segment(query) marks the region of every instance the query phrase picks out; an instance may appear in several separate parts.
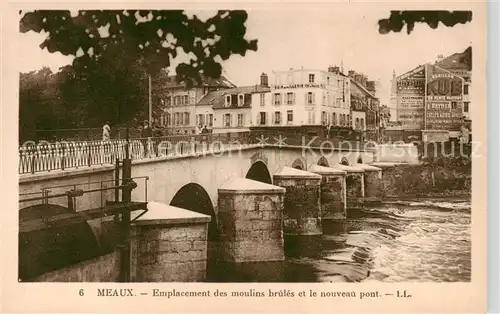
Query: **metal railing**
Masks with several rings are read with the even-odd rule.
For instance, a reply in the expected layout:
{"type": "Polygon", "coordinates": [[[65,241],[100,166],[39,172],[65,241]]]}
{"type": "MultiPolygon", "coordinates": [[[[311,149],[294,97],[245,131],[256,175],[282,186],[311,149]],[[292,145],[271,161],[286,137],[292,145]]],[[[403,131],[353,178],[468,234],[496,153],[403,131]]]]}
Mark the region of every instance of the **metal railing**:
{"type": "MultiPolygon", "coordinates": [[[[289,147],[301,146],[320,147],[322,142],[328,140],[329,144],[323,147],[350,149],[349,148],[359,149],[364,147],[362,142],[345,139],[328,139],[300,134],[262,131],[249,131],[251,132],[214,133],[146,138],[129,139],[129,155],[133,161],[161,157],[172,157],[223,151],[230,148],[243,148],[253,145],[289,147]]],[[[19,174],[32,174],[40,172],[82,168],[87,167],[107,165],[113,165],[117,159],[122,160],[125,156],[126,140],[119,139],[106,141],[74,141],[26,143],[19,147],[19,174]]]]}

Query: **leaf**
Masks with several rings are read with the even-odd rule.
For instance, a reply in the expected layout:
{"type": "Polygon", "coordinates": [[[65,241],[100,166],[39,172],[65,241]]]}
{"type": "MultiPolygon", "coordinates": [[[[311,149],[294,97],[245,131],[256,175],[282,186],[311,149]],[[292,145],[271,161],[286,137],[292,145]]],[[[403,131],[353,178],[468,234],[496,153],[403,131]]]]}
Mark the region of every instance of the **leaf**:
{"type": "Polygon", "coordinates": [[[389,18],[385,19],[380,19],[378,22],[380,34],[387,34],[391,32],[400,32],[405,24],[407,27],[407,33],[410,34],[414,29],[416,23],[425,23],[434,30],[438,27],[440,22],[445,26],[452,27],[459,23],[464,24],[472,21],[472,11],[391,11],[389,18]]]}

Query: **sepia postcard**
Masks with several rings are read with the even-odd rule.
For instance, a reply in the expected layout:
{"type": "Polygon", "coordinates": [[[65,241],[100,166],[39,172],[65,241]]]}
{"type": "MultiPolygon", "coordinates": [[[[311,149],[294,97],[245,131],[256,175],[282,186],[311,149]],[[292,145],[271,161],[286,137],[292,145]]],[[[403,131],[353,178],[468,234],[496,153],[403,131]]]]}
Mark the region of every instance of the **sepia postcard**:
{"type": "Polygon", "coordinates": [[[2,196],[6,200],[2,222],[2,312],[222,313],[328,313],[359,312],[477,313],[486,311],[486,212],[487,24],[486,2],[378,2],[157,2],[145,3],[74,3],[10,2],[1,6],[2,65],[2,196]]]}

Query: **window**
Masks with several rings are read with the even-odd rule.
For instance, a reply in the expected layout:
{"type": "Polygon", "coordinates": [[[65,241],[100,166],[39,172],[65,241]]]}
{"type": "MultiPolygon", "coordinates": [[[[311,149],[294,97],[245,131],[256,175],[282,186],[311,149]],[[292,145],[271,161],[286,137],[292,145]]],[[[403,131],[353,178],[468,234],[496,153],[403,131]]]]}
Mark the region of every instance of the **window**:
{"type": "Polygon", "coordinates": [[[280,123],[281,125],[281,113],[282,112],[276,111],[274,115],[274,123],[279,125],[280,123]]]}
{"type": "Polygon", "coordinates": [[[230,127],[231,125],[231,114],[227,113],[229,114],[224,114],[223,119],[223,125],[226,127],[230,127]]]}
{"type": "Polygon", "coordinates": [[[340,100],[342,99],[338,98],[336,100],[335,107],[340,107],[340,100]]]}
{"type": "Polygon", "coordinates": [[[260,112],[260,116],[259,123],[261,125],[266,125],[266,112],[260,112]]]}
{"type": "Polygon", "coordinates": [[[244,125],[244,114],[240,113],[239,115],[238,113],[237,120],[237,124],[240,128],[241,127],[244,125]]]}
{"type": "Polygon", "coordinates": [[[168,113],[166,115],[166,122],[167,126],[171,126],[172,122],[171,119],[171,115],[172,114],[168,113]]]}
{"type": "Polygon", "coordinates": [[[352,126],[351,117],[350,115],[347,115],[347,126],[351,127],[352,126]]]}
{"type": "Polygon", "coordinates": [[[184,95],[183,98],[183,104],[187,105],[189,103],[188,96],[189,95],[184,95]]]}
{"type": "Polygon", "coordinates": [[[292,110],[288,110],[287,113],[287,123],[291,124],[292,122],[293,124],[293,112],[292,110]]]}
{"type": "Polygon", "coordinates": [[[327,113],[324,111],[322,111],[321,114],[321,122],[322,124],[326,124],[327,122],[327,113]]]}
{"type": "Polygon", "coordinates": [[[294,93],[290,92],[289,91],[286,95],[287,99],[287,104],[291,105],[294,104],[294,93]]]}
{"type": "Polygon", "coordinates": [[[335,111],[332,115],[332,123],[333,125],[337,125],[337,117],[335,111]]]}
{"type": "Polygon", "coordinates": [[[281,94],[279,93],[275,93],[274,96],[274,104],[276,105],[280,105],[281,103],[281,94]]]}
{"type": "Polygon", "coordinates": [[[309,83],[314,83],[315,79],[315,75],[313,74],[309,74],[309,83]]]}
{"type": "Polygon", "coordinates": [[[306,95],[307,100],[307,104],[314,104],[314,93],[312,92],[308,92],[306,95]]]}
{"type": "Polygon", "coordinates": [[[252,102],[252,94],[244,94],[244,105],[246,105],[251,106],[252,102]]]}
{"type": "Polygon", "coordinates": [[[225,107],[229,107],[231,104],[231,97],[230,95],[226,95],[225,100],[225,107]]]}
{"type": "Polygon", "coordinates": [[[360,121],[360,126],[363,131],[365,128],[365,123],[363,118],[361,118],[360,121]]]}
{"type": "Polygon", "coordinates": [[[190,123],[190,116],[188,112],[185,112],[184,115],[184,125],[189,125],[190,123]]]}
{"type": "Polygon", "coordinates": [[[239,94],[238,97],[238,106],[240,107],[244,105],[244,96],[243,94],[239,94]]]}
{"type": "Polygon", "coordinates": [[[327,77],[327,85],[330,85],[330,77],[327,77]]]}
{"type": "Polygon", "coordinates": [[[468,84],[464,84],[464,95],[468,95],[469,93],[469,85],[468,84]]]}
{"type": "Polygon", "coordinates": [[[451,108],[452,110],[456,110],[458,106],[457,102],[451,102],[451,108]]]}
{"type": "Polygon", "coordinates": [[[209,114],[209,119],[208,123],[211,128],[213,125],[213,114],[209,114]]]}
{"type": "Polygon", "coordinates": [[[464,112],[469,112],[469,102],[464,102],[464,112]]]}
{"type": "Polygon", "coordinates": [[[261,106],[265,106],[265,95],[266,94],[262,93],[260,95],[260,104],[261,106]]]}

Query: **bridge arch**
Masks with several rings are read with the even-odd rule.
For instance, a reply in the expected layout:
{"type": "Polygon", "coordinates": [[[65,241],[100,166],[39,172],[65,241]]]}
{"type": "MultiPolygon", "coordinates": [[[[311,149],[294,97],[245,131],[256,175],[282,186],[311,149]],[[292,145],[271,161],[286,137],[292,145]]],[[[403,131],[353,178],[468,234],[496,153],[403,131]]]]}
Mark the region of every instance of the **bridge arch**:
{"type": "Polygon", "coordinates": [[[321,157],[319,158],[321,159],[319,159],[317,164],[320,166],[329,167],[329,163],[327,159],[323,156],[321,157]]]}
{"type": "Polygon", "coordinates": [[[302,159],[298,158],[292,163],[292,168],[298,169],[301,170],[306,170],[305,167],[305,165],[302,159]]]}
{"type": "Polygon", "coordinates": [[[258,152],[254,154],[250,157],[250,159],[252,164],[257,163],[255,162],[260,161],[263,162],[267,167],[268,163],[268,159],[266,155],[262,152],[258,152]]]}
{"type": "Polygon", "coordinates": [[[254,162],[248,171],[245,178],[265,183],[272,184],[272,179],[269,171],[265,162],[258,160],[254,162]]]}
{"type": "MultiPolygon", "coordinates": [[[[19,279],[22,281],[31,281],[41,275],[58,269],[65,268],[80,262],[94,258],[100,255],[102,250],[96,237],[89,224],[85,221],[81,222],[48,228],[19,232],[19,279]]],[[[51,204],[39,204],[23,208],[19,212],[19,221],[36,220],[45,217],[63,214],[74,214],[76,219],[79,214],[75,213],[67,208],[59,205],[51,204]]]]}
{"type": "Polygon", "coordinates": [[[208,241],[219,239],[219,234],[217,226],[217,219],[211,199],[205,189],[200,185],[196,183],[188,183],[178,190],[172,199],[170,205],[207,215],[211,217],[208,229],[208,241]]]}
{"type": "Polygon", "coordinates": [[[346,157],[342,157],[340,163],[340,164],[344,165],[349,166],[349,162],[347,158],[346,157]]]}

